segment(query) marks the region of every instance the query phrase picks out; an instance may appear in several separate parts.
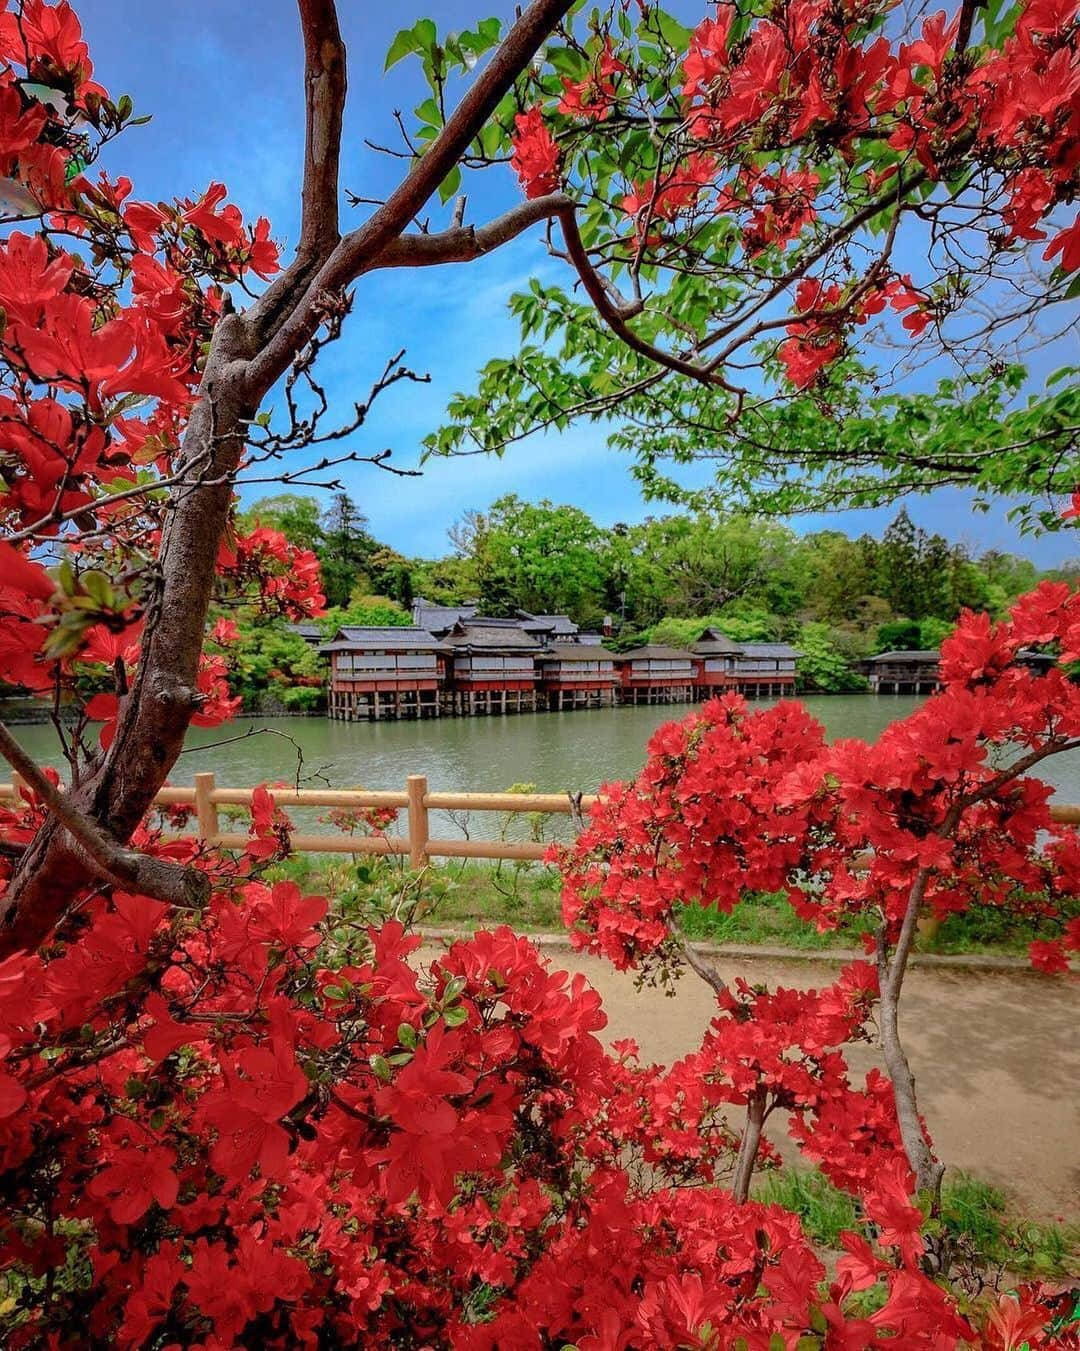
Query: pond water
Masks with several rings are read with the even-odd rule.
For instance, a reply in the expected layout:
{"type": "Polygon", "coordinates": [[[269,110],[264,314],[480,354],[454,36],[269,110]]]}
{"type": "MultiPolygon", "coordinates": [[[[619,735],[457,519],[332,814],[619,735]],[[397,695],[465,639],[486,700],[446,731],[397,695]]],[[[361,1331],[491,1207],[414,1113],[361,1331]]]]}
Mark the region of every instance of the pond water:
{"type": "MultiPolygon", "coordinates": [[[[220,786],[248,787],[261,782],[296,781],[298,769],[302,786],[402,790],[408,773],[426,773],[432,790],[499,791],[523,782],[542,792],[594,791],[605,781],[633,776],[643,763],[647,739],[660,724],[686,715],[693,706],[668,705],[490,717],[379,723],[342,723],[323,718],[242,719],[218,729],[193,729],[169,781],[189,785],[195,772],[213,770],[220,786]]],[[[875,738],[889,723],[910,713],[922,700],[909,696],[808,696],[802,701],[831,737],[875,738]]],[[[1039,771],[1065,802],[1080,802],[1080,751],[1053,759],[1039,771]]],[[[40,762],[60,765],[55,734],[49,726],[17,727],[18,739],[40,762]]],[[[475,836],[490,835],[499,825],[492,814],[474,814],[468,830],[475,836]]],[[[297,825],[313,823],[297,814],[297,825]]]]}

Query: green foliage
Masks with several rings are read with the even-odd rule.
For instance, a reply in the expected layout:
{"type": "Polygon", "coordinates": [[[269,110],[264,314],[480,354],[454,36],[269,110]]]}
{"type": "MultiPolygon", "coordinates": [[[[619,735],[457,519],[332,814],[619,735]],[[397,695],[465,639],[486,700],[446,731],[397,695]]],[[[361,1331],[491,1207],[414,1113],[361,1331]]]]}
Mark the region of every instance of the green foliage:
{"type": "Polygon", "coordinates": [[[1080,1258],[1080,1226],[1038,1223],[1016,1216],[1005,1193],[1001,1189],[963,1172],[947,1173],[942,1189],[941,1222],[960,1247],[986,1266],[999,1267],[1023,1276],[1057,1279],[1074,1275],[1080,1258]]]}
{"type": "MultiPolygon", "coordinates": [[[[942,1188],[940,1224],[953,1239],[965,1264],[991,1269],[1000,1268],[1016,1276],[1059,1280],[1074,1272],[1080,1241],[1080,1226],[1037,1223],[1016,1215],[1003,1190],[963,1172],[948,1172],[942,1188]]],[[[841,1233],[857,1228],[857,1213],[853,1197],[833,1186],[818,1170],[786,1168],[763,1174],[755,1193],[759,1200],[780,1205],[798,1214],[808,1235],[818,1244],[837,1250],[841,1233]]]]}
{"type": "Polygon", "coordinates": [[[242,616],[238,621],[240,636],[238,642],[229,646],[230,684],[234,692],[243,695],[246,708],[257,705],[261,697],[269,694],[292,711],[304,711],[318,707],[322,699],[322,661],[313,647],[281,623],[267,624],[254,622],[242,616]]]}
{"type": "Polygon", "coordinates": [[[290,713],[298,713],[315,712],[322,706],[325,697],[321,688],[305,686],[294,686],[284,685],[277,692],[280,699],[286,710],[290,713]]]}
{"type": "Polygon", "coordinates": [[[365,627],[409,626],[412,617],[394,601],[385,597],[369,596],[356,603],[328,608],[319,621],[324,636],[330,638],[342,627],[348,626],[365,627]]]}
{"type": "Polygon", "coordinates": [[[853,654],[850,644],[843,635],[821,622],[812,622],[802,626],[797,643],[800,653],[796,666],[800,690],[838,693],[862,691],[869,687],[866,679],[852,669],[853,654]]]}
{"type": "Polygon", "coordinates": [[[532,612],[567,613],[591,623],[603,613],[605,577],[600,552],[604,534],[585,512],[571,506],[556,506],[546,500],[530,505],[511,493],[495,501],[486,513],[470,512],[450,533],[460,556],[469,558],[476,581],[476,593],[485,614],[510,616],[518,606],[532,612]]]}
{"type": "Polygon", "coordinates": [[[877,631],[876,647],[878,651],[914,651],[922,649],[921,627],[918,622],[908,619],[901,619],[881,625],[877,631]]]}

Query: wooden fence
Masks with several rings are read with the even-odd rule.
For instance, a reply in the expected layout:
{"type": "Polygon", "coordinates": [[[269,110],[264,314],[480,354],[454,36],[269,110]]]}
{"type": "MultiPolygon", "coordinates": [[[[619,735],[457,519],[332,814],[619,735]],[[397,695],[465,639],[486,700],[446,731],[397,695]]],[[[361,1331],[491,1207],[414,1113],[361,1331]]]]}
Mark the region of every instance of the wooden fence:
{"type": "MultiPolygon", "coordinates": [[[[390,855],[408,857],[411,868],[421,868],[432,858],[467,858],[542,861],[550,845],[535,841],[444,839],[430,837],[429,815],[432,810],[508,813],[570,814],[577,799],[570,794],[445,792],[431,792],[425,775],[409,775],[404,791],[387,791],[269,788],[276,807],[329,808],[346,811],[386,808],[407,812],[407,835],[291,832],[292,849],[296,852],[390,855]]],[[[251,807],[253,788],[218,787],[213,772],[195,773],[193,787],[165,787],[154,797],[157,806],[185,806],[195,808],[195,835],[201,841],[226,848],[242,849],[251,837],[246,833],[222,831],[218,809],[223,806],[251,807]]],[[[20,781],[16,774],[14,783],[0,783],[0,800],[12,800],[20,781]]],[[[596,800],[594,795],[581,795],[580,806],[584,812],[596,800]]]]}
{"type": "MultiPolygon", "coordinates": [[[[276,807],[331,808],[346,811],[386,808],[407,812],[407,835],[377,833],[367,836],[342,833],[291,834],[292,849],[297,852],[390,855],[406,857],[415,870],[436,858],[471,858],[505,860],[543,860],[549,846],[538,841],[458,840],[431,838],[428,816],[432,810],[509,813],[571,814],[577,800],[583,812],[596,801],[595,794],[572,798],[570,794],[445,792],[430,791],[425,775],[409,775],[404,791],[331,790],[284,788],[270,788],[276,807]]],[[[196,836],[201,842],[241,850],[251,837],[245,833],[221,831],[218,807],[231,806],[251,808],[253,788],[218,787],[213,772],[195,773],[193,787],[166,787],[155,796],[156,805],[194,807],[196,836]]],[[[1051,815],[1057,822],[1080,825],[1080,804],[1052,804],[1051,815]]],[[[0,784],[0,800],[14,798],[19,782],[17,775],[14,783],[0,784]]]]}

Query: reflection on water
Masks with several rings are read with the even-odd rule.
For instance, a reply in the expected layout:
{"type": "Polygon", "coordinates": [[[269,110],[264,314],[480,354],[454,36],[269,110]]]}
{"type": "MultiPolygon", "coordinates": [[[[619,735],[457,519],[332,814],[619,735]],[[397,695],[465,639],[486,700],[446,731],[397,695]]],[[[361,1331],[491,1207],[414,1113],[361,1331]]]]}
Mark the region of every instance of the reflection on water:
{"type": "MultiPolygon", "coordinates": [[[[301,776],[307,786],[403,788],[407,773],[425,773],[433,790],[497,791],[516,783],[532,783],[537,791],[594,790],[608,780],[630,777],[642,766],[647,738],[660,724],[686,715],[690,705],[587,710],[490,718],[462,718],[374,724],[333,722],[325,718],[243,719],[219,729],[191,729],[186,749],[174,769],[170,782],[187,785],[196,771],[213,770],[220,785],[247,787],[263,781],[295,780],[299,747],[302,752],[301,776]],[[258,734],[227,744],[214,744],[259,727],[283,735],[258,734]]],[[[920,705],[916,696],[807,696],[803,701],[809,712],[823,723],[829,736],[874,739],[883,728],[920,705]]],[[[1055,758],[1038,771],[1066,802],[1080,802],[1080,751],[1055,758]]],[[[20,742],[43,762],[62,766],[53,730],[45,725],[17,728],[20,742]]],[[[472,835],[490,835],[493,819],[475,816],[469,827],[472,835]]]]}

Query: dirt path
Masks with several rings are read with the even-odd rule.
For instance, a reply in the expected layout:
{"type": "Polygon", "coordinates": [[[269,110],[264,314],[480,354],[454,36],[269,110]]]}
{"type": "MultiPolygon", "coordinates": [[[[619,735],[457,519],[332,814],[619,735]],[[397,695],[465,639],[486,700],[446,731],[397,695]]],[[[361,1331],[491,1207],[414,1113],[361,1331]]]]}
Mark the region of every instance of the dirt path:
{"type": "MultiPolygon", "coordinates": [[[[1080,1219],[1080,981],[1073,977],[1047,979],[1035,973],[992,973],[922,968],[910,971],[905,986],[902,1028],[925,1116],[938,1154],[948,1165],[971,1172],[1010,1191],[1030,1217],[1080,1219]]],[[[555,950],[549,956],[554,967],[583,972],[602,995],[609,1022],[605,1035],[611,1041],[631,1036],[640,1043],[643,1060],[667,1063],[696,1048],[716,1006],[703,982],[686,973],[672,999],[652,990],[635,991],[632,977],[618,973],[604,961],[555,950]]],[[[825,983],[835,968],[829,964],[739,958],[731,963],[730,975],[742,975],[750,982],[806,988],[825,983]]],[[[853,1046],[847,1053],[858,1076],[881,1059],[874,1046],[853,1046]]]]}

